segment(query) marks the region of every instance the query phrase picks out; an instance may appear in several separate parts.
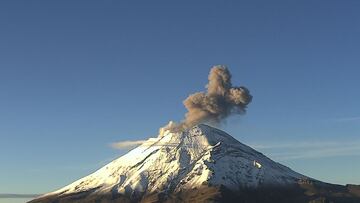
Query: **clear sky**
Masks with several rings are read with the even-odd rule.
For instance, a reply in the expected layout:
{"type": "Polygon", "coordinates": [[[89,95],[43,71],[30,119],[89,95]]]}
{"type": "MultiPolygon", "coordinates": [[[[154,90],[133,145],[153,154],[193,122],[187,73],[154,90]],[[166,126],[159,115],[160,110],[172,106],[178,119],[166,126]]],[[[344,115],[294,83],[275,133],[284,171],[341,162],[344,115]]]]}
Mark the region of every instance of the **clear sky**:
{"type": "Polygon", "coordinates": [[[250,89],[253,99],[245,116],[230,118],[222,128],[242,142],[254,147],[273,159],[282,163],[303,174],[325,181],[336,183],[360,183],[360,78],[360,0],[336,1],[329,0],[239,1],[110,1],[9,1],[0,2],[0,193],[44,193],[54,190],[90,173],[127,151],[110,149],[109,143],[124,140],[137,140],[156,136],[158,129],[170,120],[181,121],[185,112],[182,102],[189,93],[204,90],[210,68],[214,65],[226,64],[232,73],[234,85],[244,85],[250,89]]]}

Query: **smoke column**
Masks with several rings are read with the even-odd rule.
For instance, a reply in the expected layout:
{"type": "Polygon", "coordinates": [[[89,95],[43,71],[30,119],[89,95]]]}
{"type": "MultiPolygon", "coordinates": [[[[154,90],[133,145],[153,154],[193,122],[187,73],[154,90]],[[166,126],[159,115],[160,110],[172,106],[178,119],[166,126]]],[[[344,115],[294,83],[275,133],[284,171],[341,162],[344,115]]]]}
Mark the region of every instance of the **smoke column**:
{"type": "Polygon", "coordinates": [[[219,123],[223,119],[232,114],[241,114],[245,113],[247,105],[251,102],[252,98],[248,89],[244,87],[233,87],[231,81],[231,75],[226,66],[217,65],[212,68],[208,77],[209,81],[206,86],[207,90],[206,92],[200,92],[189,95],[183,102],[183,103],[188,111],[185,115],[185,119],[180,124],[169,126],[170,130],[177,131],[186,129],[200,123],[219,123]]]}
{"type": "MultiPolygon", "coordinates": [[[[163,136],[167,130],[174,132],[180,132],[192,127],[200,123],[206,123],[217,124],[227,117],[232,114],[242,114],[246,112],[247,105],[251,102],[252,98],[248,89],[244,87],[233,87],[231,81],[231,75],[226,66],[219,65],[212,67],[208,78],[209,82],[206,86],[207,90],[206,92],[200,92],[189,95],[183,102],[183,103],[187,110],[185,118],[182,122],[177,124],[171,121],[165,126],[159,129],[159,136],[163,136]]],[[[146,140],[139,140],[135,141],[123,141],[110,144],[113,148],[120,149],[124,149],[131,148],[138,145],[143,144],[146,140]]]]}

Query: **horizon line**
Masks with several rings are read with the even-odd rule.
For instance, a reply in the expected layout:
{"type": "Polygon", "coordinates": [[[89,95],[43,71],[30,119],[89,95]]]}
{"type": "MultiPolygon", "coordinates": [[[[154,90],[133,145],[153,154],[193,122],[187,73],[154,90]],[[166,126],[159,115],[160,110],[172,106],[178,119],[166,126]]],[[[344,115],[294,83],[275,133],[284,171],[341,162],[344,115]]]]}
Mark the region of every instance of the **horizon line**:
{"type": "Polygon", "coordinates": [[[42,194],[24,194],[8,193],[0,193],[0,199],[3,198],[34,198],[39,196],[42,194]]]}

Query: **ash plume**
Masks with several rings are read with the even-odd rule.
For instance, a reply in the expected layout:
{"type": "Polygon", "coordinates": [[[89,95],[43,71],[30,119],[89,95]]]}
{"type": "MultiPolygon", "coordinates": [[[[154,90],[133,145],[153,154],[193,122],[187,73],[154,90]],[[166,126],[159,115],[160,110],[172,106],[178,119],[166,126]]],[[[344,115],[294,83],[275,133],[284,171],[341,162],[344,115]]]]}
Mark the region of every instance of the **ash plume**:
{"type": "Polygon", "coordinates": [[[251,102],[252,98],[249,91],[246,87],[233,87],[231,81],[231,74],[226,66],[219,65],[212,68],[208,77],[209,81],[206,86],[207,90],[206,92],[198,92],[190,95],[182,102],[188,111],[185,115],[185,119],[180,124],[168,126],[168,129],[174,131],[178,131],[186,129],[200,123],[208,123],[215,124],[221,122],[225,118],[232,114],[241,114],[245,113],[247,105],[251,102]]]}

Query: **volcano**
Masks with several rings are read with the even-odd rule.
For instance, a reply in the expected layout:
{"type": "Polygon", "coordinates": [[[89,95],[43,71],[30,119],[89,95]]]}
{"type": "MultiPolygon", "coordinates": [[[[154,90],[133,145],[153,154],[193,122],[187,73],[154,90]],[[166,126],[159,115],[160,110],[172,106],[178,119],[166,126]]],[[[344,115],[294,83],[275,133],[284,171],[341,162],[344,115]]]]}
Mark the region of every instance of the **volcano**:
{"type": "Polygon", "coordinates": [[[31,203],[46,202],[170,202],[312,202],[360,202],[360,187],[355,185],[336,185],[322,182],[298,173],[285,166],[273,161],[261,153],[241,143],[228,134],[218,129],[202,124],[200,124],[182,132],[173,132],[163,129],[157,138],[151,138],[136,148],[93,173],[61,189],[41,196],[31,201],[31,203]]]}

